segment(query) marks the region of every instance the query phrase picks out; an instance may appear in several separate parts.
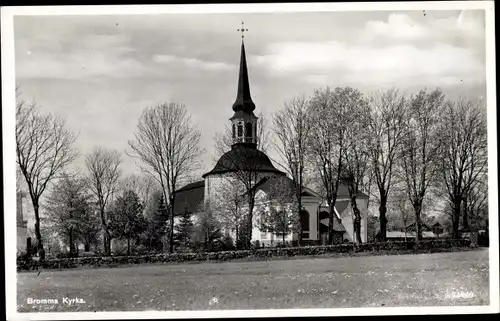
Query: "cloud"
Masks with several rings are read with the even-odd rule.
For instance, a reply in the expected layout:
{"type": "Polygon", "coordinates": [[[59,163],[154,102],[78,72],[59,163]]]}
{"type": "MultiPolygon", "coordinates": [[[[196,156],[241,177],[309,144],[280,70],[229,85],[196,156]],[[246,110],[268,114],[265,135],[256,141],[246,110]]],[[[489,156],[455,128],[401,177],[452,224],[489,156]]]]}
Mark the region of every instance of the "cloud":
{"type": "Polygon", "coordinates": [[[26,55],[30,57],[24,58],[22,63],[16,64],[16,75],[20,78],[49,78],[72,79],[78,79],[97,76],[120,77],[141,77],[144,73],[144,66],[141,62],[129,57],[123,57],[95,50],[88,50],[68,55],[43,53],[28,51],[26,55]]]}
{"type": "Polygon", "coordinates": [[[468,47],[479,44],[484,41],[485,32],[484,11],[461,11],[458,16],[454,16],[441,18],[417,19],[405,13],[393,13],[388,16],[387,20],[373,20],[367,21],[364,27],[359,33],[359,39],[361,43],[378,45],[382,44],[411,43],[415,45],[433,45],[438,42],[454,42],[458,45],[468,47]]]}
{"type": "Polygon", "coordinates": [[[390,14],[388,18],[387,22],[379,20],[373,21],[368,21],[365,26],[365,29],[362,31],[363,41],[373,41],[380,37],[385,37],[397,39],[403,39],[407,40],[418,39],[429,35],[429,28],[418,24],[405,14],[390,14]]]}
{"type": "Polygon", "coordinates": [[[62,31],[58,36],[41,35],[41,37],[30,37],[21,35],[16,40],[16,76],[20,78],[43,78],[78,79],[98,76],[121,77],[138,77],[144,74],[145,66],[131,55],[135,50],[129,45],[127,36],[120,34],[95,34],[91,33],[70,35],[62,31]]]}
{"type": "Polygon", "coordinates": [[[466,79],[470,82],[477,82],[484,79],[484,66],[474,55],[473,50],[444,44],[436,45],[429,49],[422,49],[409,45],[398,45],[387,47],[373,47],[358,45],[348,45],[337,42],[316,43],[304,42],[290,42],[288,43],[275,43],[268,47],[268,54],[254,57],[254,61],[266,70],[268,70],[269,76],[286,77],[302,75],[304,80],[316,82],[325,84],[325,80],[334,78],[352,83],[379,85],[387,84],[402,85],[402,83],[429,84],[438,84],[442,79],[448,83],[455,81],[459,83],[461,79],[466,79]]]}
{"type": "Polygon", "coordinates": [[[275,42],[268,45],[262,55],[250,57],[251,61],[262,68],[270,77],[294,77],[310,83],[325,85],[334,81],[340,85],[369,86],[446,86],[461,85],[465,81],[470,85],[484,84],[485,74],[484,47],[484,15],[477,12],[463,11],[457,16],[423,19],[409,13],[392,13],[384,20],[368,20],[356,34],[360,37],[356,37],[351,41],[319,41],[275,42]]]}
{"type": "Polygon", "coordinates": [[[179,57],[172,55],[158,54],[153,56],[153,61],[160,64],[173,64],[182,63],[188,67],[196,69],[199,69],[207,71],[220,71],[233,70],[236,66],[232,64],[228,64],[223,62],[205,61],[194,58],[189,58],[179,57]]]}

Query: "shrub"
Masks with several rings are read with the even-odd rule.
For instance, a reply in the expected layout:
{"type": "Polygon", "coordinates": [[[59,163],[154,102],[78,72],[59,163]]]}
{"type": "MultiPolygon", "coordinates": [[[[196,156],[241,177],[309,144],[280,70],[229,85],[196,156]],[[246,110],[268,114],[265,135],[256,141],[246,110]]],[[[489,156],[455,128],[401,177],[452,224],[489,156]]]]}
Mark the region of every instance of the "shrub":
{"type": "Polygon", "coordinates": [[[96,256],[95,252],[87,251],[89,252],[82,252],[80,255],[80,257],[92,257],[96,256]]]}
{"type": "Polygon", "coordinates": [[[140,244],[142,245],[139,245],[134,248],[133,248],[132,252],[137,255],[144,255],[150,252],[147,246],[140,244]]]}
{"type": "Polygon", "coordinates": [[[235,249],[235,246],[232,237],[228,234],[226,234],[223,238],[222,240],[223,250],[227,251],[231,251],[235,249]]]}

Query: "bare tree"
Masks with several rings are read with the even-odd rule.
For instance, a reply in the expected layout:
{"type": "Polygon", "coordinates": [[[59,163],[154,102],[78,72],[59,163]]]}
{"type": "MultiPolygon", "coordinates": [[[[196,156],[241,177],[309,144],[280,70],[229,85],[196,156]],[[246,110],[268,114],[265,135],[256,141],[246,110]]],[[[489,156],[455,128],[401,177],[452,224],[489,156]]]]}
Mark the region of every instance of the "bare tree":
{"type": "MultiPolygon", "coordinates": [[[[89,235],[89,230],[97,226],[99,221],[94,215],[92,207],[90,203],[90,196],[85,179],[76,175],[63,174],[61,179],[55,184],[48,195],[46,205],[44,206],[49,215],[47,219],[57,230],[58,234],[65,237],[70,250],[70,255],[76,255],[76,243],[77,239],[87,240],[89,235]],[[89,223],[93,226],[88,227],[89,223]]],[[[85,243],[87,252],[90,244],[85,243]]]]}
{"type": "Polygon", "coordinates": [[[436,89],[429,93],[425,90],[421,90],[417,95],[411,97],[408,120],[405,122],[404,139],[401,144],[399,156],[402,172],[402,178],[406,185],[406,191],[414,209],[416,225],[416,238],[419,242],[422,238],[421,215],[424,198],[431,184],[435,182],[438,168],[439,146],[439,121],[444,99],[444,95],[440,89],[436,89]]]}
{"type": "Polygon", "coordinates": [[[109,256],[111,252],[111,234],[108,225],[108,218],[106,214],[106,208],[113,194],[117,191],[120,174],[119,166],[121,162],[121,156],[117,151],[107,150],[100,147],[95,147],[91,153],[86,156],[86,165],[88,172],[88,176],[89,186],[96,200],[100,215],[101,225],[103,236],[104,253],[109,256]]]}
{"type": "Polygon", "coordinates": [[[405,243],[407,240],[408,227],[413,222],[412,207],[409,202],[408,198],[403,191],[394,195],[392,207],[395,212],[396,216],[395,223],[400,222],[400,224],[394,224],[399,226],[404,230],[405,236],[405,243]]]}
{"type": "Polygon", "coordinates": [[[42,237],[40,230],[40,199],[50,182],[69,164],[77,158],[78,154],[73,147],[76,137],[67,127],[64,119],[52,114],[41,114],[35,103],[28,104],[23,100],[19,100],[19,95],[16,90],[17,101],[16,106],[16,143],[17,161],[20,170],[26,181],[28,190],[33,206],[35,217],[35,233],[37,240],[37,248],[40,259],[45,260],[45,254],[42,237]]]}
{"type": "MultiPolygon", "coordinates": [[[[215,154],[216,161],[225,153],[229,151],[234,142],[233,141],[231,127],[226,125],[223,131],[215,134],[214,138],[215,142],[214,146],[215,154]]],[[[271,142],[270,137],[270,130],[269,125],[267,119],[261,111],[258,115],[257,128],[257,145],[262,152],[266,153],[268,150],[271,142]]]]}
{"type": "MultiPolygon", "coordinates": [[[[291,177],[295,187],[294,191],[297,207],[297,216],[302,210],[302,191],[304,184],[305,174],[308,149],[307,148],[312,125],[308,111],[308,100],[303,96],[299,96],[285,103],[284,108],[278,111],[274,116],[274,131],[276,139],[274,145],[280,156],[284,165],[286,171],[291,177]]],[[[299,225],[298,239],[300,244],[302,235],[300,226],[299,225]]]]}
{"type": "Polygon", "coordinates": [[[213,201],[210,203],[210,207],[225,230],[228,231],[234,232],[236,245],[241,244],[239,237],[241,234],[240,228],[243,222],[244,216],[245,216],[243,207],[245,202],[244,196],[245,188],[241,182],[227,177],[222,183],[220,187],[217,191],[213,201]]]}
{"type": "Polygon", "coordinates": [[[469,191],[465,200],[464,207],[464,211],[463,215],[466,220],[470,220],[469,224],[475,229],[484,229],[488,227],[488,189],[485,177],[483,180],[477,182],[469,191]]]}
{"type": "Polygon", "coordinates": [[[258,223],[261,231],[269,232],[282,237],[282,244],[285,245],[286,236],[295,230],[299,233],[302,232],[299,225],[300,219],[298,209],[296,203],[295,186],[288,184],[288,179],[284,177],[279,179],[274,180],[271,184],[268,192],[263,200],[263,203],[259,210],[258,219],[258,223]]]}
{"type": "MultiPolygon", "coordinates": [[[[453,211],[453,231],[455,239],[459,237],[459,225],[462,203],[467,202],[469,194],[487,171],[487,144],[486,107],[479,101],[472,101],[462,97],[455,101],[448,101],[445,105],[444,112],[439,116],[442,120],[440,133],[441,147],[439,151],[440,161],[440,170],[449,202],[453,211]]],[[[463,229],[469,229],[466,203],[463,213],[463,229]]]]}
{"type": "Polygon", "coordinates": [[[257,190],[255,187],[264,177],[269,176],[266,172],[271,171],[270,175],[279,175],[275,169],[263,168],[263,156],[262,152],[256,149],[236,146],[232,149],[230,154],[226,154],[222,162],[219,162],[223,169],[231,172],[230,176],[235,182],[235,184],[241,184],[244,189],[244,193],[243,198],[246,202],[246,215],[243,220],[243,224],[246,228],[242,229],[241,234],[241,240],[245,248],[249,249],[251,245],[253,222],[253,217],[256,199],[255,198],[257,190]]]}
{"type": "Polygon", "coordinates": [[[336,87],[334,91],[328,88],[316,90],[310,102],[310,107],[309,111],[312,123],[311,134],[309,143],[312,161],[316,164],[322,183],[329,209],[329,244],[334,243],[333,219],[341,220],[335,214],[335,205],[342,172],[344,168],[344,155],[346,147],[346,137],[349,126],[349,119],[348,114],[350,110],[358,101],[360,94],[357,90],[349,87],[343,88],[336,87]]]}
{"type": "Polygon", "coordinates": [[[133,152],[133,156],[141,161],[141,169],[155,178],[160,185],[166,201],[170,220],[169,239],[169,252],[173,253],[173,238],[175,191],[182,180],[186,179],[199,164],[199,158],[204,151],[199,146],[201,134],[192,122],[185,105],[176,103],[167,103],[152,107],[146,108],[140,118],[136,132],[134,141],[129,141],[129,145],[133,152]]]}
{"type": "Polygon", "coordinates": [[[132,174],[127,176],[120,180],[119,187],[122,192],[130,191],[134,191],[138,195],[142,201],[146,204],[155,190],[159,189],[157,182],[151,176],[147,175],[138,175],[132,174]]]}
{"type": "Polygon", "coordinates": [[[356,96],[352,97],[352,106],[348,115],[349,119],[345,137],[346,145],[343,156],[345,165],[342,174],[342,181],[347,184],[351,207],[353,212],[354,218],[353,226],[357,243],[362,243],[361,234],[361,213],[357,204],[357,196],[363,186],[368,183],[369,155],[368,138],[370,134],[368,130],[369,116],[369,111],[367,102],[359,92],[356,96]]]}
{"type": "Polygon", "coordinates": [[[368,147],[373,177],[378,189],[378,194],[380,230],[380,235],[383,241],[386,241],[387,219],[387,204],[390,190],[394,182],[395,175],[394,174],[396,160],[400,146],[403,140],[405,127],[404,124],[407,110],[406,105],[407,104],[406,93],[393,89],[373,94],[370,98],[369,102],[371,109],[371,115],[368,128],[369,132],[368,138],[366,146],[368,147]]]}

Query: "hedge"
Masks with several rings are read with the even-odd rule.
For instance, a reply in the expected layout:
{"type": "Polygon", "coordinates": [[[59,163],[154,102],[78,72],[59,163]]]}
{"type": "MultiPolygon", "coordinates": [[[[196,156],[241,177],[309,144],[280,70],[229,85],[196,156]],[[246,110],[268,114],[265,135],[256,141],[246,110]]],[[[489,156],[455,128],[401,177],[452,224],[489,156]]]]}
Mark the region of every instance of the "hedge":
{"type": "Polygon", "coordinates": [[[74,268],[83,266],[98,267],[112,267],[129,264],[160,263],[198,262],[205,261],[223,261],[247,258],[252,259],[266,259],[277,257],[312,256],[341,253],[354,254],[360,252],[378,254],[392,254],[415,253],[446,251],[453,249],[471,247],[470,240],[462,239],[455,240],[450,239],[444,240],[427,240],[418,242],[412,241],[370,243],[358,244],[346,244],[322,246],[314,246],[279,248],[264,248],[248,250],[195,253],[156,254],[135,256],[117,256],[87,257],[52,259],[42,261],[32,260],[28,260],[21,258],[17,258],[17,267],[18,271],[25,270],[42,269],[63,269],[74,268]]]}

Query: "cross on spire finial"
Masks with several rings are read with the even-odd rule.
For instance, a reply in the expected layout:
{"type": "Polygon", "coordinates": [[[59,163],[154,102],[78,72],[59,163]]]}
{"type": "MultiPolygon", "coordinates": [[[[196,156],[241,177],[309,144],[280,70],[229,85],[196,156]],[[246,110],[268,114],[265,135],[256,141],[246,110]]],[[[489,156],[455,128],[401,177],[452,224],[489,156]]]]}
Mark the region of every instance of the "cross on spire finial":
{"type": "Polygon", "coordinates": [[[237,29],[237,31],[241,31],[242,35],[242,40],[244,37],[244,32],[249,30],[247,29],[244,28],[244,23],[242,20],[241,25],[242,25],[241,29],[237,29]]]}

